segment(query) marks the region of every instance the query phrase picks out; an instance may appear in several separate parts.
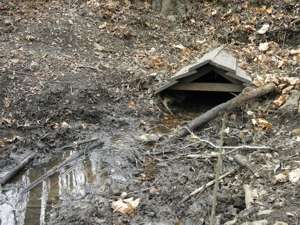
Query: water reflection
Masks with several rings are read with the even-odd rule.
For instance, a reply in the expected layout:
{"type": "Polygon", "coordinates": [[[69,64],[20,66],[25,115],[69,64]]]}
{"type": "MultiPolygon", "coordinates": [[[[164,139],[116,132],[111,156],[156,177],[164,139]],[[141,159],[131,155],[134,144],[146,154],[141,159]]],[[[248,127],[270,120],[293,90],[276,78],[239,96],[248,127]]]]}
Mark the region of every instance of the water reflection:
{"type": "Polygon", "coordinates": [[[2,191],[0,194],[0,217],[1,225],[46,225],[47,213],[52,206],[60,201],[66,201],[71,198],[79,199],[85,196],[91,185],[100,185],[101,179],[101,174],[100,172],[103,167],[100,159],[102,155],[97,152],[92,152],[87,160],[75,160],[72,164],[67,167],[63,168],[56,174],[50,178],[42,182],[42,184],[25,194],[21,194],[23,189],[49,169],[73,153],[72,151],[62,157],[61,160],[50,162],[46,169],[31,169],[19,178],[14,187],[6,191],[2,191]]]}
{"type": "Polygon", "coordinates": [[[25,220],[25,213],[28,200],[28,193],[26,194],[21,194],[22,187],[23,187],[27,186],[30,182],[29,183],[28,171],[27,174],[23,176],[22,177],[19,182],[19,186],[16,186],[7,191],[0,194],[0,204],[1,202],[0,209],[0,217],[1,225],[23,225],[25,220]]]}

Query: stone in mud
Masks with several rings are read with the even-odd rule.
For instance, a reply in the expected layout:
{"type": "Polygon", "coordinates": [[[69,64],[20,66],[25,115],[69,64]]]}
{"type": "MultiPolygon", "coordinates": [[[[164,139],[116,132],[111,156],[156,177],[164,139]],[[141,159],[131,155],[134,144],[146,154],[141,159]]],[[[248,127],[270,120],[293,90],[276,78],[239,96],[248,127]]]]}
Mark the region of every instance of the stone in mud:
{"type": "Polygon", "coordinates": [[[299,183],[300,179],[300,168],[293,170],[289,173],[289,181],[294,184],[295,184],[299,183]]]}
{"type": "Polygon", "coordinates": [[[9,26],[13,24],[12,20],[10,19],[5,19],[4,21],[4,25],[9,26]]]}
{"type": "Polygon", "coordinates": [[[281,221],[277,221],[273,224],[276,225],[287,225],[289,224],[281,221]]]}
{"type": "Polygon", "coordinates": [[[284,105],[280,107],[280,110],[285,111],[283,112],[298,113],[299,104],[300,96],[300,91],[298,90],[292,90],[288,99],[284,105]]]}
{"type": "Polygon", "coordinates": [[[295,136],[300,136],[300,128],[297,128],[292,130],[292,135],[295,136]]]}
{"type": "Polygon", "coordinates": [[[146,144],[154,143],[156,142],[160,139],[160,135],[154,134],[144,134],[140,136],[139,135],[138,140],[139,140],[146,144]]]}
{"type": "Polygon", "coordinates": [[[38,63],[33,61],[30,65],[30,70],[34,72],[38,70],[39,68],[39,64],[38,63]]]}
{"type": "Polygon", "coordinates": [[[268,221],[266,220],[259,220],[255,221],[242,223],[242,225],[267,225],[268,223],[268,221]]]}

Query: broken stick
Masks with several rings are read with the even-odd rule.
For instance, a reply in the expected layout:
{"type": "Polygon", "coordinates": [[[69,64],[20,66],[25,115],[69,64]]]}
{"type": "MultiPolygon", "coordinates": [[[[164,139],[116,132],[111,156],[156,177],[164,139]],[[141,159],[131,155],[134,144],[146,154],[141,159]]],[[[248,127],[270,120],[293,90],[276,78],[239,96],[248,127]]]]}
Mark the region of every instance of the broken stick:
{"type": "Polygon", "coordinates": [[[0,179],[0,185],[4,185],[5,184],[11,179],[23,168],[34,158],[35,154],[36,153],[31,153],[27,156],[15,167],[1,178],[0,179]]]}
{"type": "MultiPolygon", "coordinates": [[[[182,203],[186,202],[188,200],[192,197],[204,191],[209,187],[210,187],[215,184],[216,179],[214,179],[200,187],[201,188],[198,188],[192,192],[186,197],[182,200],[182,203]]],[[[227,172],[220,176],[219,177],[217,180],[219,180],[219,181],[230,175],[234,174],[237,170],[235,169],[232,170],[227,172]]]]}
{"type": "Polygon", "coordinates": [[[264,86],[249,91],[243,92],[242,93],[226,102],[216,106],[203,114],[197,117],[193,120],[185,127],[179,130],[178,134],[174,137],[176,138],[174,139],[183,137],[189,134],[189,130],[193,131],[215,118],[220,114],[233,109],[245,103],[250,100],[267,94],[275,91],[277,89],[276,88],[275,84],[271,83],[264,86]]]}

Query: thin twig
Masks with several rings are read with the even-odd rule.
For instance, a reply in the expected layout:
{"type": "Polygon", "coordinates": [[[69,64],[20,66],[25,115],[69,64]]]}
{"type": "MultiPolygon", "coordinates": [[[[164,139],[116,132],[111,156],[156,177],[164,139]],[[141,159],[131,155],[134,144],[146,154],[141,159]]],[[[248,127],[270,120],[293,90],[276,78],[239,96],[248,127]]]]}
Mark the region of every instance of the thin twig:
{"type": "Polygon", "coordinates": [[[76,69],[80,69],[85,68],[94,70],[98,72],[100,72],[100,70],[98,68],[86,65],[80,65],[76,67],[76,69]]]}
{"type": "MultiPolygon", "coordinates": [[[[188,200],[192,197],[198,194],[203,192],[204,191],[209,187],[210,187],[214,184],[216,180],[215,179],[211,181],[210,181],[199,188],[196,189],[192,192],[186,197],[182,200],[182,203],[187,201],[188,200]]],[[[238,169],[234,169],[234,170],[229,171],[220,176],[218,180],[221,180],[230,175],[234,174],[237,170],[238,169]]]]}
{"type": "MultiPolygon", "coordinates": [[[[215,175],[215,180],[213,194],[213,198],[211,214],[210,221],[210,225],[214,225],[216,220],[216,216],[217,198],[217,194],[219,183],[219,179],[222,169],[222,165],[223,161],[222,157],[223,153],[222,147],[220,148],[219,147],[218,159],[216,164],[215,175]]],[[[221,147],[224,143],[224,133],[226,122],[226,114],[225,114],[222,120],[222,125],[220,133],[220,137],[221,147]]]]}
{"type": "Polygon", "coordinates": [[[95,138],[86,139],[84,140],[74,141],[73,143],[65,145],[56,149],[57,152],[60,151],[70,148],[73,148],[78,146],[84,144],[91,142],[97,141],[100,138],[95,137],[95,138]]]}
{"type": "Polygon", "coordinates": [[[197,139],[199,142],[203,142],[208,144],[214,148],[218,149],[222,148],[223,149],[231,149],[233,150],[227,153],[228,154],[241,149],[271,149],[271,147],[267,146],[252,146],[248,145],[234,146],[223,146],[217,145],[207,140],[203,139],[202,139],[193,132],[188,128],[186,126],[187,131],[191,134],[193,138],[197,139]]]}

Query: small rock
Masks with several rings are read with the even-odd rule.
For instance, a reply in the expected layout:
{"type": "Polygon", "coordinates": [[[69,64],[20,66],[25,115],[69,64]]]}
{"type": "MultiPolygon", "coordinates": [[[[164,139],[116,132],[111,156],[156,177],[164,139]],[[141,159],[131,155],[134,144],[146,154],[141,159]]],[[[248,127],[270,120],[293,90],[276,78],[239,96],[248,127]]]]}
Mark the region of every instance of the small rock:
{"type": "Polygon", "coordinates": [[[128,196],[128,193],[126,192],[122,192],[121,194],[121,198],[124,198],[128,196]]]}
{"type": "Polygon", "coordinates": [[[258,212],[257,211],[257,216],[265,215],[269,215],[274,211],[270,209],[266,210],[262,210],[258,212]]]}
{"type": "Polygon", "coordinates": [[[167,18],[169,21],[174,22],[176,21],[176,17],[173,15],[169,15],[167,18]]]}
{"type": "Polygon", "coordinates": [[[265,34],[269,29],[270,25],[266,23],[267,24],[263,24],[263,26],[256,32],[259,34],[265,34]]]}
{"type": "Polygon", "coordinates": [[[104,47],[99,44],[95,42],[94,44],[94,48],[99,51],[101,52],[102,51],[106,48],[104,47]]]}
{"type": "Polygon", "coordinates": [[[273,183],[275,184],[280,183],[284,183],[288,181],[288,175],[285,173],[281,173],[276,175],[275,174],[273,183]]]}
{"type": "Polygon", "coordinates": [[[273,224],[276,225],[287,225],[289,224],[281,221],[277,221],[273,224]]]}
{"type": "Polygon", "coordinates": [[[39,64],[36,62],[32,62],[30,65],[30,70],[33,71],[37,71],[39,68],[39,64]]]}
{"type": "Polygon", "coordinates": [[[293,129],[291,133],[292,133],[293,136],[300,136],[300,128],[295,128],[297,129],[293,129]]]}
{"type": "Polygon", "coordinates": [[[297,184],[300,180],[300,168],[293,170],[290,172],[289,171],[289,175],[288,178],[289,176],[289,181],[294,184],[297,184]]]}
{"type": "Polygon", "coordinates": [[[28,35],[24,38],[28,41],[35,41],[36,39],[37,38],[32,35],[28,35]]]}
{"type": "Polygon", "coordinates": [[[160,138],[160,136],[155,134],[144,134],[140,136],[139,135],[138,139],[143,142],[146,143],[150,143],[157,142],[160,138]]]}
{"type": "Polygon", "coordinates": [[[4,25],[7,26],[9,26],[13,24],[12,20],[8,19],[5,19],[4,21],[4,25]]]}
{"type": "Polygon", "coordinates": [[[263,42],[265,43],[260,43],[258,49],[263,52],[267,51],[269,48],[269,43],[267,42],[263,42]]]}
{"type": "Polygon", "coordinates": [[[277,199],[273,205],[273,208],[278,209],[279,209],[285,206],[285,202],[283,200],[279,199],[278,201],[277,199]]]}
{"type": "Polygon", "coordinates": [[[266,220],[259,220],[255,221],[242,223],[242,225],[267,225],[268,223],[268,221],[266,220]]]}

